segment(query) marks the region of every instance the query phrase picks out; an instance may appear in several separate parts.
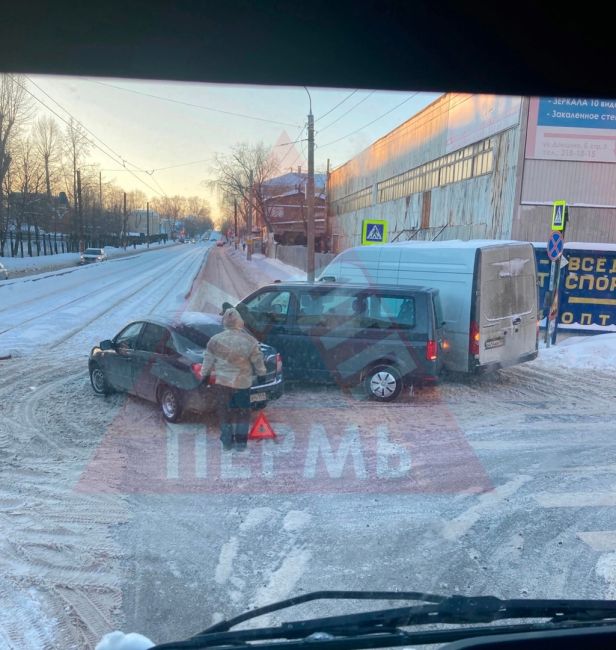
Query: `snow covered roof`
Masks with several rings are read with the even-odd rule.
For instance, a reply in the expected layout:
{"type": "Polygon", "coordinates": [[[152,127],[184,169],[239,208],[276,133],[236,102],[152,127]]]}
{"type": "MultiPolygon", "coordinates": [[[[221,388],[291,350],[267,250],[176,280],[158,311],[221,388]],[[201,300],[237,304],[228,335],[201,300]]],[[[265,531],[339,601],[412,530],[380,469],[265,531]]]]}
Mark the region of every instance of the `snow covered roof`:
{"type": "MultiPolygon", "coordinates": [[[[600,251],[612,252],[616,251],[616,243],[582,242],[565,242],[564,247],[567,250],[577,250],[600,251]]],[[[545,242],[533,242],[533,245],[537,248],[546,248],[547,244],[547,237],[545,242]]]]}
{"type": "MultiPolygon", "coordinates": [[[[301,190],[296,189],[290,191],[275,195],[267,198],[266,200],[269,201],[276,199],[303,194],[301,190]]],[[[315,190],[315,198],[320,198],[325,199],[325,195],[321,192],[315,190]]]]}
{"type": "MultiPolygon", "coordinates": [[[[262,184],[266,187],[287,186],[292,186],[301,185],[307,182],[308,178],[308,173],[303,173],[289,172],[289,173],[270,179],[262,184]]],[[[325,187],[326,179],[326,174],[314,173],[315,187],[325,187]]]]}
{"type": "Polygon", "coordinates": [[[409,241],[395,242],[390,245],[394,246],[409,247],[413,246],[422,247],[430,247],[431,249],[440,248],[465,249],[474,249],[492,246],[499,246],[505,244],[526,244],[529,242],[510,240],[501,240],[485,239],[481,240],[448,240],[426,241],[417,241],[413,240],[409,241]]]}

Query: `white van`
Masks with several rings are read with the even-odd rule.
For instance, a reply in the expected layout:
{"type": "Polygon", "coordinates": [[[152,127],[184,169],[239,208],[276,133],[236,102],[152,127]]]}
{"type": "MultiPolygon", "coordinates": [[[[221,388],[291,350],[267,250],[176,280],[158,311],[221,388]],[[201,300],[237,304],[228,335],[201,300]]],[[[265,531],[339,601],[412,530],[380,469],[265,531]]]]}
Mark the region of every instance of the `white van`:
{"type": "Polygon", "coordinates": [[[453,240],[436,242],[412,241],[347,249],[335,257],[319,276],[321,280],[375,284],[418,285],[439,289],[447,344],[443,363],[448,370],[459,372],[472,372],[508,366],[534,359],[538,353],[538,303],[536,262],[533,245],[527,242],[487,240],[464,241],[453,240]]]}

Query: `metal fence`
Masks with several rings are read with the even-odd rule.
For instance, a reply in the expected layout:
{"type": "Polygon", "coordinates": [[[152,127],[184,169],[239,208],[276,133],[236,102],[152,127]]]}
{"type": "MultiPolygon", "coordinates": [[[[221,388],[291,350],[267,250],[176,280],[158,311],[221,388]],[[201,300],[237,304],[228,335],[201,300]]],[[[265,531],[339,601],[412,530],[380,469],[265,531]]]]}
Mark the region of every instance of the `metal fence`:
{"type": "MultiPolygon", "coordinates": [[[[281,261],[304,271],[307,269],[307,247],[298,245],[292,246],[276,245],[274,257],[281,261]]],[[[335,253],[315,253],[315,274],[317,274],[335,257],[335,253]]]]}
{"type": "MultiPolygon", "coordinates": [[[[80,238],[59,233],[52,234],[48,233],[37,236],[32,233],[23,233],[7,232],[0,236],[0,257],[35,257],[43,255],[52,255],[66,253],[76,253],[80,251],[80,238]]],[[[148,242],[147,237],[128,236],[123,238],[118,236],[94,237],[83,239],[84,248],[95,247],[93,248],[132,246],[148,242]]],[[[150,243],[154,243],[167,240],[167,235],[151,235],[149,239],[150,243]]]]}

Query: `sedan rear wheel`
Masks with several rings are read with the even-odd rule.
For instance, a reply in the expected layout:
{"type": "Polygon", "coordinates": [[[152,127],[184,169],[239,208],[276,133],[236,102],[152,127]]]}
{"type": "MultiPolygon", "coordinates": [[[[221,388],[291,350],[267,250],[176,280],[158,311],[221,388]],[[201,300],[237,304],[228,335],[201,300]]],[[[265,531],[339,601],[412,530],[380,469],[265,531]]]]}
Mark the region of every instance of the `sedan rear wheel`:
{"type": "Polygon", "coordinates": [[[380,365],[370,369],[366,374],[364,381],[364,387],[369,397],[378,401],[387,402],[395,400],[401,392],[403,386],[403,382],[400,373],[394,366],[388,365],[380,365]]]}
{"type": "Polygon", "coordinates": [[[181,416],[182,408],[180,397],[178,391],[171,387],[165,386],[159,390],[159,401],[162,413],[166,421],[171,422],[177,422],[181,416]]]}

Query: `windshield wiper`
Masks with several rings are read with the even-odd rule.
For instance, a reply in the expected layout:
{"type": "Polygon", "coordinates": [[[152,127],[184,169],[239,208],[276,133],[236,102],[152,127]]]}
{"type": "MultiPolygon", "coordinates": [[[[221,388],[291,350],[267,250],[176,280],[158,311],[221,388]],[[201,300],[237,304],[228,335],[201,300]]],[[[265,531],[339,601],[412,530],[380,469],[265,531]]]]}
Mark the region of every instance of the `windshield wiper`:
{"type": "Polygon", "coordinates": [[[481,635],[485,636],[533,630],[548,630],[616,624],[616,601],[594,600],[511,599],[505,600],[490,596],[469,597],[465,596],[444,596],[414,592],[321,591],[307,594],[259,608],[214,625],[187,640],[155,646],[155,650],[164,650],[252,646],[251,641],[258,641],[259,649],[282,648],[289,650],[309,647],[321,650],[327,648],[371,648],[417,644],[439,643],[481,635]],[[424,604],[288,622],[275,627],[267,627],[247,630],[229,631],[232,627],[248,620],[304,603],[321,599],[350,600],[403,600],[418,601],[424,604]],[[550,619],[545,622],[435,630],[417,632],[400,629],[406,627],[433,624],[474,625],[514,619],[550,619]]]}

